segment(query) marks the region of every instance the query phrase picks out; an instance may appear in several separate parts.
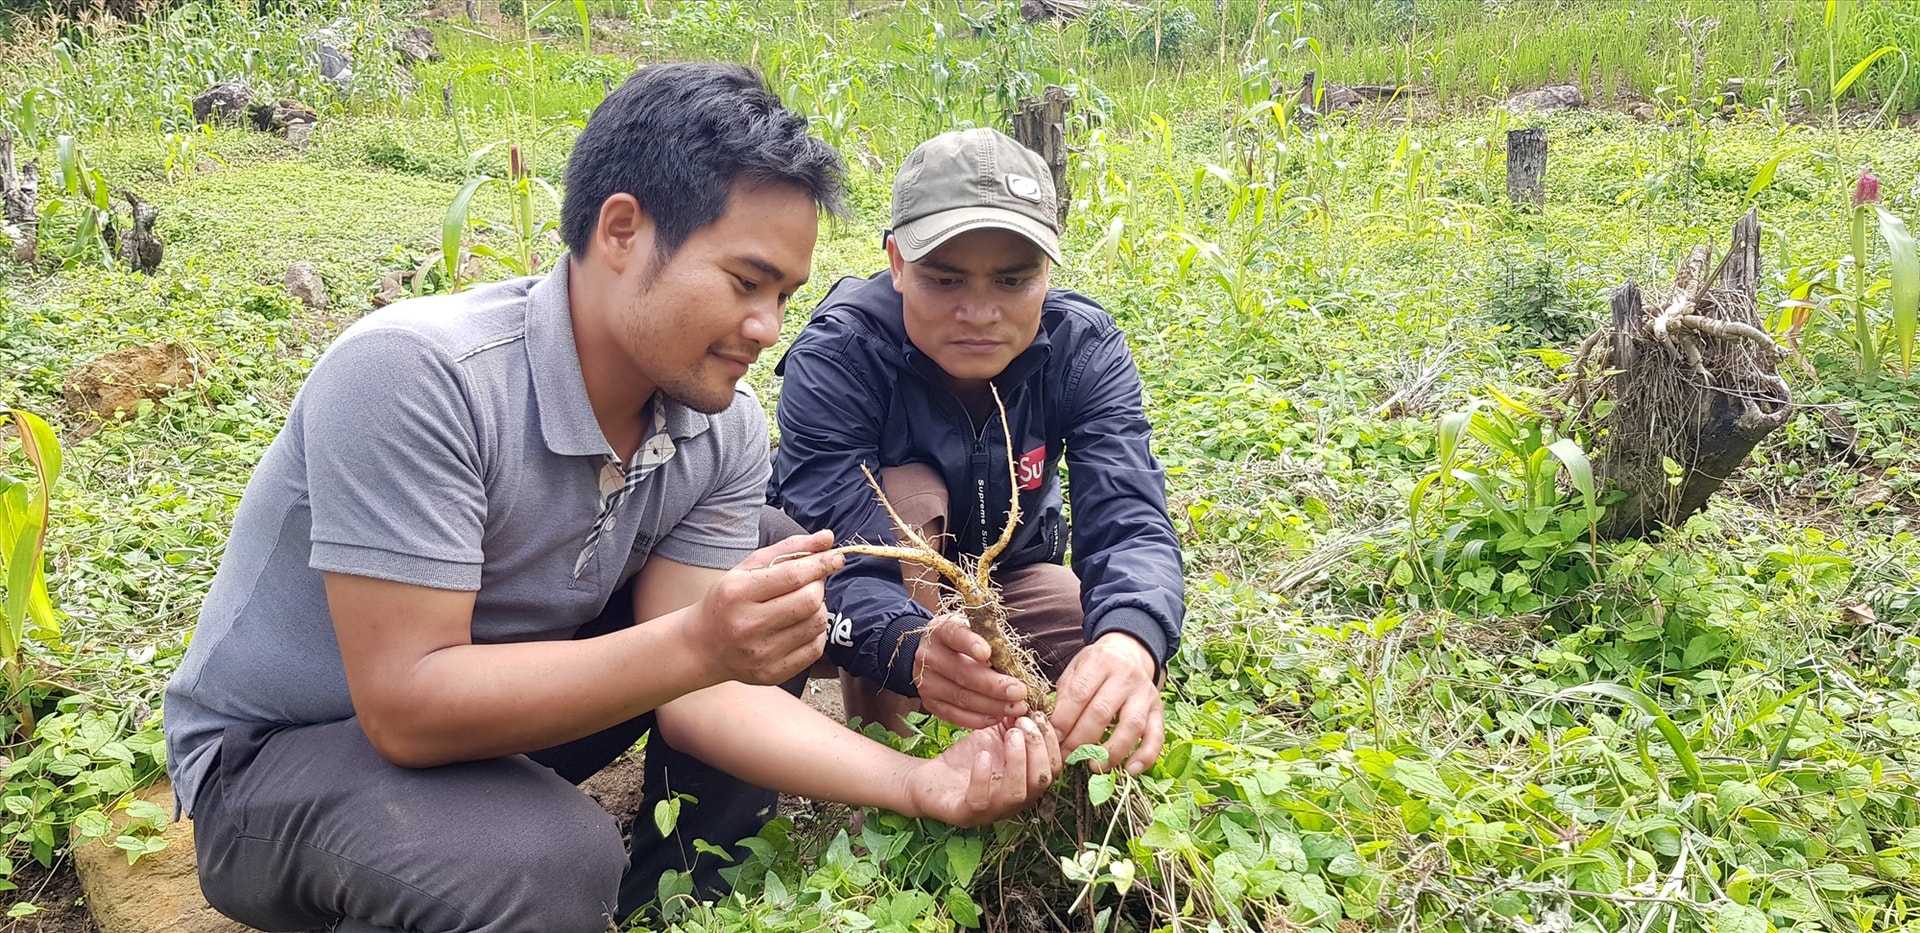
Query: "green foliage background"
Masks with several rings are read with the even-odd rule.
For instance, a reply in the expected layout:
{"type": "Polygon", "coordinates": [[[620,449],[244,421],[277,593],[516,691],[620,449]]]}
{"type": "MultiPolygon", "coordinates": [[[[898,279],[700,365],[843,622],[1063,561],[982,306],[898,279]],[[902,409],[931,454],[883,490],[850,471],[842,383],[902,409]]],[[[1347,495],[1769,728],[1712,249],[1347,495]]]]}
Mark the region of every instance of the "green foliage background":
{"type": "MultiPolygon", "coordinates": [[[[1764,313],[1846,253],[1847,193],[1861,165],[1878,172],[1889,211],[1920,221],[1920,140],[1895,124],[1920,101],[1900,55],[1882,59],[1846,95],[1842,131],[1826,124],[1827,36],[1822,3],[1176,3],[1063,26],[1018,24],[1013,4],[911,4],[848,20],[840,3],[661,2],[592,6],[584,36],[572,3],[430,21],[448,59],[401,72],[387,58],[391,31],[426,12],[405,4],[170,4],[134,25],[14,20],[0,76],[0,119],[49,165],[58,136],[72,133],[103,177],[158,204],[168,259],[151,279],[84,260],[56,272],[0,265],[0,398],[49,416],[67,447],[48,560],[64,642],[33,645],[46,714],[35,742],[7,753],[0,870],[108,835],[103,818],[157,771],[157,694],[184,649],[240,494],[312,361],[393,271],[432,292],[446,206],[470,176],[506,176],[508,140],[557,188],[568,143],[609,83],[643,61],[703,56],[751,61],[849,157],[854,216],[825,228],[804,310],[838,277],[876,269],[893,165],[923,136],[960,125],[1001,124],[1012,101],[1050,81],[1075,89],[1069,262],[1056,281],[1096,296],[1122,321],[1139,358],[1191,577],[1190,635],[1175,661],[1166,756],[1137,780],[1074,775],[1033,818],[970,833],[874,813],[857,833],[830,811],[779,820],[742,860],[738,900],[675,910],[679,929],[945,929],[1066,923],[1076,929],[1917,930],[1920,571],[1920,387],[1896,373],[1855,376],[1845,321],[1826,292],[1785,370],[1803,407],[1705,513],[1657,541],[1592,545],[1569,474],[1526,466],[1559,438],[1528,412],[1619,281],[1661,286],[1694,243],[1718,241],[1749,206],[1762,215],[1764,313]],[[103,351],[161,342],[189,347],[203,378],[132,419],[88,433],[60,399],[64,374],[103,351]],[[263,92],[300,96],[325,116],[308,149],[244,129],[191,127],[185,103],[210,81],[243,76],[263,92]],[[1306,128],[1267,95],[1309,68],[1343,84],[1408,82],[1423,91],[1306,128]],[[1504,132],[1544,125],[1553,146],[1545,210],[1518,213],[1504,203],[1504,132]],[[1601,105],[1550,117],[1491,108],[1506,92],[1578,73],[1601,105]],[[355,84],[322,82],[300,39],[339,14],[354,16],[355,84]],[[1446,457],[1525,509],[1511,538],[1493,507],[1462,490],[1413,495],[1446,457]],[[295,259],[321,268],[334,306],[312,313],[285,296],[278,278],[295,259]],[[1443,416],[1476,405],[1482,429],[1446,441],[1443,416]],[[1724,78],[1746,77],[1738,108],[1720,112],[1724,78]]],[[[1884,44],[1920,51],[1910,6],[1840,3],[1833,34],[1841,71],[1884,44]]],[[[507,244],[507,201],[489,185],[475,197],[463,242],[507,244]]],[[[775,349],[750,377],[771,406],[775,349]]],[[[933,726],[904,748],[928,754],[948,738],[933,726]]],[[[56,240],[75,220],[58,212],[45,225],[56,240]]]]}

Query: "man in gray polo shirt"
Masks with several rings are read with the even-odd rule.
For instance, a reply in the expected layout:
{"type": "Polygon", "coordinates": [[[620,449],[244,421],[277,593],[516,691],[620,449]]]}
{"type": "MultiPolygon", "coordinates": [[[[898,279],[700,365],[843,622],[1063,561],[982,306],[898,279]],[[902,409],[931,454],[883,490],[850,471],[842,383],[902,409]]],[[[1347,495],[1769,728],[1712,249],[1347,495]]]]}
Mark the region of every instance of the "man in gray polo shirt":
{"type": "MultiPolygon", "coordinates": [[[[1058,736],[1032,719],[973,732],[937,760],[910,759],[830,722],[781,689],[819,658],[826,634],[822,579],[843,565],[828,532],[765,545],[762,495],[769,476],[764,415],[739,378],[778,336],[787,296],[807,278],[820,210],[838,207],[841,163],[751,72],[733,65],[655,65],[639,72],[597,109],[569,156],[561,229],[570,251],[549,274],[396,305],[354,324],[318,362],[247,490],[191,648],[165,695],[170,769],[181,804],[195,819],[202,886],[216,909],[261,930],[576,931],[598,933],[652,897],[662,871],[689,868],[693,838],[728,845],[759,828],[779,790],[970,825],[1018,811],[1061,771],[1058,736]],[[691,795],[674,840],[636,829],[629,854],[609,816],[574,787],[649,730],[647,796],[691,795]]],[[[722,887],[709,864],[694,873],[703,894],[722,887]]]]}

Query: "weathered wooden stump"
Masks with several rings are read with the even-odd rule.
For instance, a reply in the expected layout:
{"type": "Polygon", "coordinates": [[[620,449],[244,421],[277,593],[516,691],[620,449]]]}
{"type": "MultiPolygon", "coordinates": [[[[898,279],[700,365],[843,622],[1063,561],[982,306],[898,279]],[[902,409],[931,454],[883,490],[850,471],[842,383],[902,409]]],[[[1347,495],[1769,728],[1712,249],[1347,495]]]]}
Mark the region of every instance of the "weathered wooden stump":
{"type": "Polygon", "coordinates": [[[1072,95],[1059,85],[1047,85],[1038,98],[1028,97],[1021,100],[1014,116],[1014,139],[1040,155],[1050,168],[1057,201],[1058,218],[1063,228],[1070,203],[1068,176],[1068,151],[1065,140],[1065,122],[1072,105],[1072,95]]]}
{"type": "Polygon", "coordinates": [[[37,161],[29,162],[23,170],[16,167],[12,136],[0,131],[0,220],[4,220],[10,236],[14,237],[13,254],[15,261],[31,265],[37,255],[37,194],[39,170],[37,161]]]}
{"type": "Polygon", "coordinates": [[[1507,135],[1507,189],[1509,200],[1515,204],[1526,204],[1538,207],[1544,205],[1544,178],[1547,166],[1547,144],[1545,128],[1510,130],[1507,135]]]}
{"type": "Polygon", "coordinates": [[[1750,210],[1733,228],[1730,252],[1717,267],[1710,266],[1710,247],[1698,247],[1680,269],[1670,293],[1654,304],[1644,303],[1640,288],[1630,280],[1613,293],[1611,324],[1582,343],[1562,395],[1593,441],[1595,475],[1604,489],[1626,494],[1608,507],[1597,532],[1606,539],[1639,538],[1679,524],[1701,510],[1763,438],[1786,421],[1792,409],[1790,388],[1776,371],[1784,352],[1760,326],[1756,303],[1759,261],[1757,215],[1750,210]]]}

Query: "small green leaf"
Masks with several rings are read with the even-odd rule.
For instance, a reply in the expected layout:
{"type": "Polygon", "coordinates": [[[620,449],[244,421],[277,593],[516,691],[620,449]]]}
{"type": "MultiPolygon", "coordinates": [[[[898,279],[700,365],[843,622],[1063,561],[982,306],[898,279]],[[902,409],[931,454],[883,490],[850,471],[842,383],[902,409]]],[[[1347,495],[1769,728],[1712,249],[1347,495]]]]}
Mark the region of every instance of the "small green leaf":
{"type": "Polygon", "coordinates": [[[1089,743],[1075,748],[1065,760],[1065,764],[1070,765],[1088,761],[1107,762],[1109,755],[1107,749],[1103,746],[1089,743]]]}
{"type": "Polygon", "coordinates": [[[948,882],[961,887],[969,886],[984,854],[984,842],[981,837],[971,834],[956,834],[947,838],[945,845],[948,869],[948,882]]]}
{"type": "Polygon", "coordinates": [[[1088,800],[1094,806],[1099,806],[1111,799],[1115,791],[1115,775],[1111,772],[1090,775],[1088,782],[1088,800]]]}
{"type": "Polygon", "coordinates": [[[1753,907],[1729,901],[1722,904],[1714,910],[1712,917],[1712,933],[1767,933],[1771,928],[1765,913],[1753,907]]]}
{"type": "Polygon", "coordinates": [[[949,887],[944,898],[945,907],[954,921],[966,928],[977,929],[980,925],[981,911],[965,889],[958,887],[949,887]]]}
{"type": "Polygon", "coordinates": [[[662,838],[671,836],[676,825],[681,811],[682,803],[681,799],[677,796],[671,799],[659,801],[654,809],[653,817],[656,826],[662,838]]]}

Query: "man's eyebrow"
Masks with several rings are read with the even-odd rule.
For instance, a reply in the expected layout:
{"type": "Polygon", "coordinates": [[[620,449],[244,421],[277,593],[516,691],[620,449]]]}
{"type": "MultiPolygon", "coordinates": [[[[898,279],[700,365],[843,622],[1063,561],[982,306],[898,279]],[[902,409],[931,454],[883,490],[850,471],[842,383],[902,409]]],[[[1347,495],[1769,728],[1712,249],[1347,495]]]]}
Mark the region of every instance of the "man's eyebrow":
{"type": "MultiPolygon", "coordinates": [[[[779,267],[764,259],[754,256],[740,256],[737,260],[776,280],[785,280],[786,275],[779,267]]],[[[801,278],[793,283],[796,288],[807,283],[807,278],[801,278]]]]}
{"type": "MultiPolygon", "coordinates": [[[[1023,261],[1013,265],[992,270],[991,275],[997,277],[1037,271],[1042,264],[1038,258],[1023,261]]],[[[922,259],[916,263],[917,266],[951,275],[962,276],[970,274],[968,270],[933,259],[922,259]]]]}

